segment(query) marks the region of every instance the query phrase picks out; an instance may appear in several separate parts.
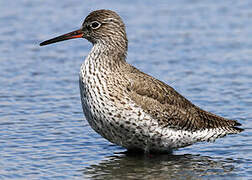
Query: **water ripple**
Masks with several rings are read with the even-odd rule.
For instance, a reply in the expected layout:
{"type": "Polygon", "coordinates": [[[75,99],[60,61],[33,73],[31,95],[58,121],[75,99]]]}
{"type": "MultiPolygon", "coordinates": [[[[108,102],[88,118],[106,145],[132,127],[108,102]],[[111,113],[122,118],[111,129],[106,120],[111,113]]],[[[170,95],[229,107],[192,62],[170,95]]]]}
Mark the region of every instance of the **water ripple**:
{"type": "Polygon", "coordinates": [[[0,1],[0,85],[0,179],[144,179],[252,179],[252,145],[251,141],[252,133],[252,107],[252,41],[251,30],[252,4],[250,0],[238,1],[189,1],[185,0],[173,1],[117,1],[113,0],[109,3],[95,0],[85,2],[78,0],[74,2],[65,0],[59,1],[33,1],[21,0],[17,1],[0,1]],[[128,62],[142,70],[169,84],[191,101],[204,109],[231,119],[236,119],[243,124],[245,131],[237,135],[231,135],[211,143],[199,143],[176,151],[169,155],[134,155],[126,153],[124,148],[113,145],[101,137],[92,130],[83,116],[79,95],[78,76],[80,65],[91,48],[91,44],[83,40],[76,40],[64,42],[43,48],[39,47],[39,43],[48,38],[79,28],[85,16],[92,10],[101,8],[111,9],[118,12],[126,23],[129,42],[128,62]]]}

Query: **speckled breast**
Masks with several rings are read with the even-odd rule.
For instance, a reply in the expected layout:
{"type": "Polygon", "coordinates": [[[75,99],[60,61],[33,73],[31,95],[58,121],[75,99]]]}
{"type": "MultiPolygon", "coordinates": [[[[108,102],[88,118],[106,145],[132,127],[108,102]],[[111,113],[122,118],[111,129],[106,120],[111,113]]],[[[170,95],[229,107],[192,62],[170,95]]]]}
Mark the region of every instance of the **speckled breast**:
{"type": "Polygon", "coordinates": [[[103,92],[107,90],[107,87],[102,87],[98,86],[99,82],[99,76],[94,76],[89,74],[83,66],[81,69],[79,82],[80,88],[81,100],[84,114],[91,127],[98,133],[110,141],[116,144],[124,147],[130,149],[141,149],[146,150],[153,146],[157,146],[158,141],[156,141],[156,138],[161,138],[161,134],[155,134],[156,129],[158,124],[157,125],[156,121],[151,119],[150,116],[143,112],[143,110],[131,102],[127,98],[118,100],[118,98],[112,94],[108,92],[103,92]],[[150,139],[150,135],[152,135],[154,139],[150,139]],[[152,144],[155,142],[157,144],[152,144]]]}
{"type": "Polygon", "coordinates": [[[80,88],[81,100],[84,114],[86,118],[90,125],[94,130],[105,138],[114,143],[122,146],[128,148],[139,148],[140,144],[142,144],[143,138],[141,137],[135,137],[136,133],[141,129],[136,121],[137,118],[131,113],[136,114],[131,109],[124,104],[120,104],[115,101],[111,101],[111,98],[105,93],[98,92],[99,88],[95,88],[91,81],[95,82],[96,77],[90,77],[89,82],[86,82],[89,80],[83,79],[80,75],[80,88]]]}

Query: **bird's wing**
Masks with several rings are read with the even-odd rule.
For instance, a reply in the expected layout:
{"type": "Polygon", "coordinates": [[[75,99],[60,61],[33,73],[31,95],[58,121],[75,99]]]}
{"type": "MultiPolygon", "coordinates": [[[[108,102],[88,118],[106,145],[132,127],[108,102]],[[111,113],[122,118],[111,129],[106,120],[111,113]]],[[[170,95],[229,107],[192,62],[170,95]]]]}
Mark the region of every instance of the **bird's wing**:
{"type": "MultiPolygon", "coordinates": [[[[153,118],[157,120],[160,126],[193,131],[206,129],[207,128],[216,128],[223,127],[232,129],[237,127],[233,127],[240,124],[233,120],[229,120],[216,115],[209,112],[205,111],[194,105],[188,100],[181,95],[174,89],[166,84],[146,74],[131,66],[130,74],[128,72],[129,83],[127,87],[127,91],[129,91],[129,95],[132,100],[138,105],[143,108],[146,113],[150,114],[153,118]]],[[[237,128],[236,130],[241,128],[237,128]]]]}

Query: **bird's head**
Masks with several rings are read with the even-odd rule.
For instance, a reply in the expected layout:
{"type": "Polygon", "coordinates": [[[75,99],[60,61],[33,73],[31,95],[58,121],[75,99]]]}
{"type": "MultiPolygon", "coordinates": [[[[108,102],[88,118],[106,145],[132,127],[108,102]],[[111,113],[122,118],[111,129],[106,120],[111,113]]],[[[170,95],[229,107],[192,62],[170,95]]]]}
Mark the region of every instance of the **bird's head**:
{"type": "Polygon", "coordinates": [[[98,10],[90,13],[85,19],[80,29],[48,40],[41,43],[39,44],[42,46],[54,43],[61,41],[77,38],[84,38],[93,43],[94,44],[99,43],[111,45],[117,47],[126,48],[127,51],[127,38],[125,28],[125,26],[122,20],[118,14],[110,10],[98,10]]]}

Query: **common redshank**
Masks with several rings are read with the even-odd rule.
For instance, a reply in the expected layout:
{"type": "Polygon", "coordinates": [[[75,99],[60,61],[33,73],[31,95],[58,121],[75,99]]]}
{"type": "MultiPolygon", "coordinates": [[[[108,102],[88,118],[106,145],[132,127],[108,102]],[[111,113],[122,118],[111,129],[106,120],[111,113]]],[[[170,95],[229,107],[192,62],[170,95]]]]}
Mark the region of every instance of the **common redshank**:
{"type": "Polygon", "coordinates": [[[144,152],[168,152],[178,148],[187,146],[200,141],[213,141],[217,138],[222,137],[228,134],[235,134],[241,132],[243,129],[236,127],[242,125],[235,120],[229,120],[209,112],[205,111],[193,104],[168,85],[139,70],[126,62],[128,43],[124,23],[117,13],[110,10],[98,10],[90,13],[84,21],[80,29],[40,43],[41,46],[57,42],[75,38],[84,38],[91,42],[93,46],[90,52],[82,64],[80,69],[79,82],[82,106],[86,118],[92,128],[102,136],[111,142],[131,150],[140,150],[144,152]]]}

